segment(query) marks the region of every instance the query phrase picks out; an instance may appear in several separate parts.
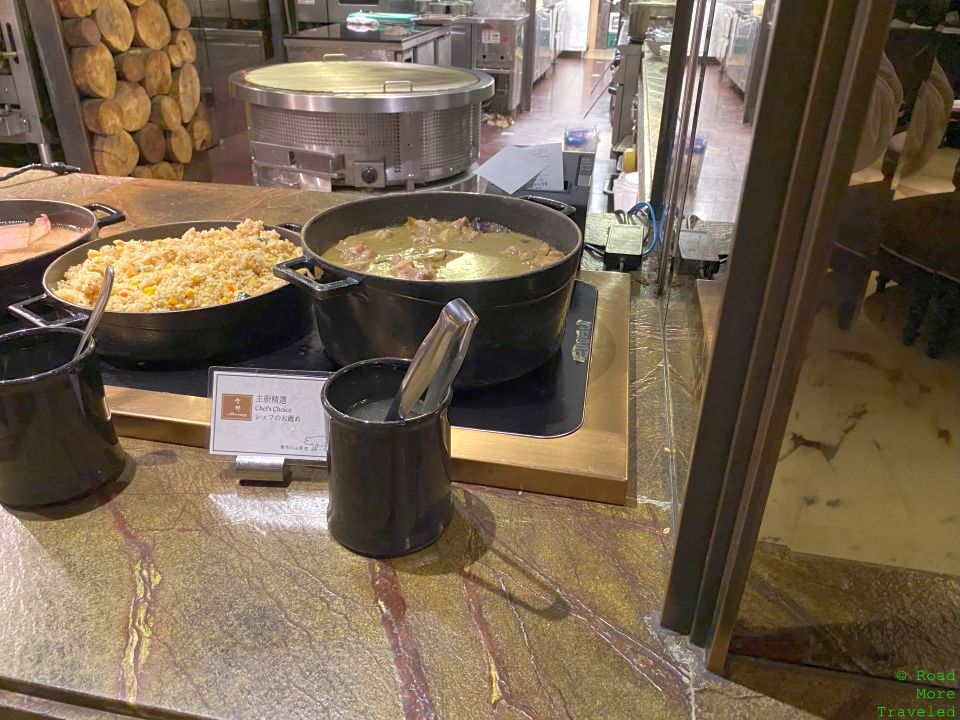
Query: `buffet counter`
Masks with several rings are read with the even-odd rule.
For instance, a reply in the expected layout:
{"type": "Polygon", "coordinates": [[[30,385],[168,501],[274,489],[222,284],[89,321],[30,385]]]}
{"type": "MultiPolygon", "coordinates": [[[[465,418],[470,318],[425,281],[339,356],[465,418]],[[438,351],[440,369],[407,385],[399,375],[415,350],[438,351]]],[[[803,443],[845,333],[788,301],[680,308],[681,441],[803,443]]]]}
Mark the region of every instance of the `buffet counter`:
{"type": "MultiPolygon", "coordinates": [[[[575,339],[571,331],[564,359],[581,352],[581,334],[586,338],[588,358],[578,360],[580,369],[571,371],[582,378],[583,383],[542,387],[528,399],[497,408],[502,412],[522,412],[528,419],[540,412],[552,430],[543,432],[504,428],[495,433],[454,422],[452,448],[456,476],[460,481],[622,504],[627,496],[628,468],[628,382],[630,281],[626,275],[588,271],[581,276],[592,288],[597,302],[585,331],[578,324],[575,339]],[[558,423],[556,414],[566,412],[559,401],[580,392],[579,416],[558,423]],[[540,396],[559,400],[539,407],[535,404],[540,396]]],[[[186,221],[258,219],[268,224],[303,223],[320,211],[362,196],[356,193],[317,193],[254,187],[171,183],[159,180],[73,175],[0,186],[5,197],[56,199],[83,204],[102,203],[126,213],[127,221],[102,229],[103,238],[175,220],[186,221]]],[[[164,384],[175,373],[134,373],[104,370],[104,382],[119,435],[200,447],[205,446],[210,413],[207,397],[179,393],[164,384]]],[[[472,416],[490,418],[491,396],[488,391],[472,416]]],[[[299,366],[269,364],[270,368],[303,369],[299,366]]],[[[206,372],[200,395],[206,394],[206,372]]],[[[566,359],[559,370],[567,376],[566,359]]],[[[311,366],[312,371],[331,368],[311,366]]]]}
{"type": "MultiPolygon", "coordinates": [[[[330,537],[325,516],[329,498],[324,470],[299,471],[288,487],[238,485],[232,469],[195,447],[124,437],[129,464],[121,478],[85,499],[33,513],[0,508],[0,717],[91,718],[457,718],[712,718],[811,717],[861,717],[882,700],[892,683],[784,671],[731,658],[731,681],[706,674],[694,654],[656,624],[672,550],[670,451],[665,428],[660,308],[645,284],[632,282],[630,320],[630,484],[626,507],[457,483],[453,491],[454,520],[438,542],[422,552],[389,561],[370,560],[347,551],[330,537]]],[[[261,216],[267,222],[301,221],[348,195],[86,176],[51,177],[34,173],[0,185],[0,196],[110,202],[126,211],[129,223],[109,228],[112,233],[174,219],[261,216]]],[[[803,592],[791,590],[782,598],[767,589],[755,615],[782,619],[783,632],[794,632],[803,592]]],[[[587,239],[604,238],[613,216],[590,215],[587,239]]],[[[491,471],[492,482],[509,480],[510,470],[491,471]]],[[[819,576],[802,588],[833,588],[819,576]]],[[[859,632],[858,626],[830,626],[833,633],[859,632]]]]}
{"type": "MultiPolygon", "coordinates": [[[[433,717],[486,717],[498,704],[549,716],[565,705],[576,717],[633,717],[635,706],[663,708],[665,717],[684,712],[689,703],[685,669],[643,617],[654,611],[670,555],[669,520],[655,505],[626,508],[460,484],[454,491],[455,518],[441,540],[426,551],[391,562],[368,560],[342,548],[327,534],[325,472],[299,470],[289,488],[239,486],[230,466],[212,461],[202,449],[123,437],[131,461],[121,480],[87,499],[33,513],[0,509],[0,707],[30,709],[57,717],[86,717],[75,705],[103,711],[172,717],[433,717]]],[[[126,212],[128,221],[108,229],[112,233],[176,219],[259,217],[268,222],[302,222],[324,207],[351,199],[352,195],[83,176],[50,177],[37,172],[0,186],[3,197],[57,198],[72,202],[108,202],[126,212]]],[[[663,442],[656,438],[647,452],[657,453],[663,442]]],[[[663,424],[650,412],[652,429],[663,424]]]]}

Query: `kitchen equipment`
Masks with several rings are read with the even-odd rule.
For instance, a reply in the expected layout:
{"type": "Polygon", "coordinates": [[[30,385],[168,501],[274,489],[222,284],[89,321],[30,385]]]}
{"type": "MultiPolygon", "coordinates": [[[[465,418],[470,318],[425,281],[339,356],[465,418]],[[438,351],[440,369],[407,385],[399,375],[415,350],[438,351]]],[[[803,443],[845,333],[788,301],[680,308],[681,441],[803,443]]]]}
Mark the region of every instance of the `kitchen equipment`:
{"type": "Polygon", "coordinates": [[[554,10],[553,27],[553,41],[551,49],[551,62],[555,64],[561,52],[563,52],[566,38],[568,23],[568,18],[567,3],[563,0],[559,0],[551,4],[554,10]]]}
{"type": "Polygon", "coordinates": [[[742,92],[746,92],[750,70],[760,26],[760,19],[756,18],[752,13],[738,9],[734,16],[731,29],[731,39],[723,65],[723,69],[733,86],[742,92]]]}
{"type": "Polygon", "coordinates": [[[230,18],[229,0],[185,0],[190,10],[192,16],[198,19],[226,19],[230,18]]]}
{"type": "Polygon", "coordinates": [[[335,540],[354,552],[373,557],[390,557],[412,553],[435,542],[450,522],[453,512],[450,500],[451,461],[450,448],[450,427],[446,412],[452,395],[449,391],[436,409],[404,420],[386,421],[381,419],[400,385],[410,360],[384,358],[364,361],[343,368],[326,381],[322,394],[322,403],[330,419],[327,462],[329,475],[328,529],[335,540]]]}
{"type": "Polygon", "coordinates": [[[94,344],[90,343],[78,357],[72,357],[82,334],[75,328],[21,330],[0,336],[0,503],[17,507],[31,507],[69,500],[93,491],[118,476],[125,465],[125,456],[118,440],[107,405],[94,344]]]}
{"type": "Polygon", "coordinates": [[[457,297],[444,307],[437,322],[424,339],[413,358],[386,417],[387,421],[412,417],[415,405],[423,398],[420,411],[431,412],[437,408],[442,398],[447,395],[466,355],[478,318],[466,302],[457,297]]]}
{"type": "Polygon", "coordinates": [[[52,145],[56,140],[56,126],[36,50],[37,44],[27,18],[24,0],[0,0],[0,98],[0,143],[36,144],[43,162],[52,161],[52,145]]]}
{"type": "MultiPolygon", "coordinates": [[[[416,63],[423,65],[449,65],[451,53],[450,28],[445,25],[419,25],[412,22],[400,23],[379,22],[375,24],[347,22],[302,30],[295,35],[284,37],[284,45],[289,62],[319,61],[331,56],[343,56],[341,59],[416,63]]],[[[357,13],[354,17],[371,18],[373,13],[357,13]]]]}
{"type": "Polygon", "coordinates": [[[463,22],[473,25],[472,31],[473,47],[473,67],[493,76],[495,80],[495,90],[493,99],[488,106],[491,111],[511,115],[515,114],[521,101],[524,60],[524,36],[528,15],[508,17],[472,16],[463,19],[463,22]]]}
{"type": "Polygon", "coordinates": [[[611,117],[612,131],[611,140],[614,148],[626,140],[632,146],[634,137],[637,96],[640,89],[641,70],[645,51],[643,44],[631,42],[618,46],[619,61],[616,65],[608,90],[611,95],[611,117]]]}
{"type": "MultiPolygon", "coordinates": [[[[349,15],[358,12],[381,13],[385,14],[408,13],[415,12],[414,2],[410,0],[326,0],[328,18],[327,22],[334,23],[345,22],[349,15]]],[[[316,0],[321,3],[325,0],[316,0]]]]}
{"type": "Polygon", "coordinates": [[[463,16],[470,15],[473,11],[474,4],[472,0],[416,0],[416,5],[418,12],[422,15],[451,16],[463,16]]]}
{"type": "Polygon", "coordinates": [[[420,20],[421,24],[429,25],[434,24],[447,24],[450,29],[450,41],[451,49],[450,66],[469,69],[474,69],[475,65],[473,56],[474,50],[474,25],[466,21],[466,16],[438,15],[423,15],[420,20]]]}
{"type": "Polygon", "coordinates": [[[718,0],[714,9],[709,44],[702,54],[709,58],[722,62],[726,55],[727,48],[730,43],[730,33],[737,7],[747,8],[751,3],[740,0],[718,0]]]}
{"type": "Polygon", "coordinates": [[[545,5],[537,10],[535,19],[536,35],[536,55],[534,65],[534,81],[543,77],[556,60],[557,50],[556,51],[559,19],[563,8],[562,3],[545,5]]]}
{"type": "Polygon", "coordinates": [[[464,69],[350,60],[285,64],[238,72],[231,76],[231,92],[246,103],[254,174],[257,184],[273,185],[276,173],[282,173],[286,181],[299,175],[301,184],[365,188],[404,187],[410,191],[418,185],[454,176],[470,168],[479,156],[480,128],[480,104],[492,96],[494,81],[485,74],[464,69]]]}
{"type": "MultiPolygon", "coordinates": [[[[537,178],[532,180],[513,194],[514,198],[530,195],[550,199],[574,208],[575,210],[571,217],[585,236],[586,221],[592,186],[595,161],[595,152],[580,151],[563,151],[563,161],[564,181],[562,190],[545,190],[537,187],[537,178]]],[[[499,187],[488,183],[484,192],[491,194],[503,195],[499,187]]]]}
{"type": "Polygon", "coordinates": [[[89,318],[87,322],[73,359],[77,359],[83,352],[91,340],[93,334],[99,324],[107,304],[109,300],[111,291],[114,283],[115,273],[112,266],[107,266],[104,271],[104,279],[89,318]]]}
{"type": "Polygon", "coordinates": [[[345,22],[350,15],[357,12],[390,14],[399,13],[410,13],[416,10],[414,0],[338,0],[296,0],[291,4],[293,27],[298,30],[319,24],[339,23],[345,22]]]}
{"type": "Polygon", "coordinates": [[[73,248],[96,239],[100,228],[124,221],[126,216],[117,209],[98,203],[82,206],[56,201],[12,199],[0,201],[0,224],[28,222],[33,222],[42,214],[47,215],[52,224],[76,227],[82,232],[75,241],[67,245],[23,261],[0,266],[0,311],[10,305],[35,296],[43,292],[42,280],[44,271],[57,256],[73,248]],[[107,214],[98,218],[95,211],[107,214]]]}
{"type": "Polygon", "coordinates": [[[201,93],[207,106],[211,104],[215,121],[213,129],[218,137],[226,137],[246,131],[246,117],[244,105],[232,98],[229,89],[229,78],[231,74],[240,70],[264,64],[272,51],[269,31],[264,26],[228,27],[210,26],[189,28],[198,49],[195,63],[201,84],[201,93]]]}
{"type": "Polygon", "coordinates": [[[753,7],[754,16],[757,20],[756,33],[752,50],[747,60],[745,71],[746,79],[744,93],[744,111],[742,120],[745,124],[752,122],[759,98],[763,66],[768,50],[773,29],[773,24],[777,8],[778,0],[760,3],[760,14],[757,13],[757,2],[753,7]]]}
{"type": "Polygon", "coordinates": [[[362,11],[352,12],[347,16],[346,23],[351,23],[355,21],[371,20],[375,21],[379,25],[412,25],[417,17],[417,13],[391,13],[362,11]]]}
{"type": "MultiPolygon", "coordinates": [[[[328,8],[328,0],[297,0],[289,7],[293,12],[293,27],[298,29],[302,26],[309,26],[315,24],[325,24],[336,21],[331,18],[328,8]]],[[[345,20],[348,13],[344,13],[341,20],[345,20]]],[[[376,9],[376,3],[367,9],[376,9]]],[[[332,4],[337,0],[330,0],[332,4]]]]}
{"type": "Polygon", "coordinates": [[[632,42],[642,43],[651,24],[662,22],[671,21],[675,14],[676,4],[672,2],[652,2],[648,0],[634,0],[628,4],[629,17],[628,22],[628,36],[632,42]]]}
{"type": "MultiPolygon", "coordinates": [[[[575,281],[560,350],[543,366],[519,379],[473,390],[458,388],[449,408],[451,425],[460,427],[532,437],[559,437],[575,432],[584,421],[585,406],[591,401],[586,392],[592,352],[597,346],[595,333],[591,330],[597,323],[620,322],[624,319],[618,315],[602,318],[598,313],[598,289],[579,279],[575,281]]],[[[208,366],[165,369],[162,373],[150,368],[112,365],[102,358],[101,369],[106,385],[135,391],[123,397],[135,406],[136,391],[142,390],[164,393],[186,399],[187,404],[209,395],[208,366]]],[[[285,344],[253,351],[240,358],[226,361],[223,365],[238,369],[273,368],[297,372],[334,371],[340,368],[325,351],[314,322],[305,336],[292,338],[285,344]]],[[[601,354],[607,352],[608,336],[605,331],[600,339],[601,354]]],[[[613,274],[605,273],[599,276],[608,283],[617,278],[613,274]]],[[[605,384],[602,393],[609,394],[610,388],[605,384]]]]}
{"type": "Polygon", "coordinates": [[[268,0],[184,0],[196,21],[204,22],[211,20],[260,20],[269,16],[268,0]]]}
{"type": "MultiPolygon", "coordinates": [[[[287,285],[264,294],[211,307],[175,311],[133,312],[106,311],[95,335],[100,354],[117,363],[180,366],[207,363],[213,359],[236,356],[254,348],[263,348],[282,339],[301,336],[309,327],[309,300],[287,285]]],[[[67,269],[84,261],[89,251],[120,240],[140,240],[147,241],[179,236],[191,228],[202,230],[238,225],[239,221],[204,221],[175,223],[147,227],[88,242],[62,255],[50,264],[43,276],[44,295],[11,306],[10,311],[40,327],[60,327],[87,321],[90,310],[58,298],[53,292],[67,269]],[[69,316],[58,320],[46,320],[29,308],[42,302],[48,303],[69,316]]],[[[277,232],[288,241],[299,243],[299,234],[283,226],[264,226],[277,232]]]]}
{"type": "Polygon", "coordinates": [[[559,348],[582,247],[582,236],[577,225],[563,213],[574,213],[574,209],[551,200],[449,192],[427,192],[378,196],[337,206],[315,216],[302,229],[304,256],[275,267],[275,273],[309,293],[313,298],[320,337],[329,356],[340,365],[375,357],[411,357],[435,321],[440,308],[454,298],[463,298],[479,316],[479,325],[456,383],[458,387],[491,385],[524,375],[546,363],[559,348]],[[434,218],[445,220],[479,217],[546,242],[565,253],[563,259],[553,265],[512,277],[469,281],[420,281],[374,276],[337,266],[320,257],[325,250],[350,234],[405,223],[408,217],[434,218]],[[322,283],[296,272],[304,267],[322,270],[322,283]]]}
{"type": "Polygon", "coordinates": [[[263,20],[269,17],[268,0],[229,0],[228,5],[230,17],[239,20],[263,20]]]}

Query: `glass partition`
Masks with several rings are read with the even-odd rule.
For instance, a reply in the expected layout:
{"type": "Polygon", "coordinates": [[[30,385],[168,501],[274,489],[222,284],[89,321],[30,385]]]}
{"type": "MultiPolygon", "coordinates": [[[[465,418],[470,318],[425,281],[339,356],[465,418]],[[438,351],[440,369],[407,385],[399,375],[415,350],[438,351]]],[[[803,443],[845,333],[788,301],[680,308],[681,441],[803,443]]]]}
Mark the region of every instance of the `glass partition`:
{"type": "Polygon", "coordinates": [[[691,4],[687,44],[678,73],[670,75],[667,92],[678,101],[674,117],[665,112],[659,147],[670,154],[657,156],[651,190],[653,202],[661,216],[663,231],[658,283],[662,286],[670,417],[674,445],[672,449],[677,498],[683,497],[705,375],[716,340],[716,328],[726,276],[727,261],[739,211],[744,176],[753,141],[753,119],[776,10],[776,2],[758,3],[729,0],[697,0],[691,4]]]}
{"type": "MultiPolygon", "coordinates": [[[[826,278],[805,352],[730,651],[740,654],[933,685],[957,688],[956,651],[960,642],[960,444],[960,133],[955,104],[960,91],[960,16],[940,14],[932,27],[910,7],[898,10],[876,80],[826,278]]],[[[930,704],[911,687],[903,688],[903,707],[927,711],[930,704]]],[[[933,703],[933,712],[950,706],[933,703]]]]}

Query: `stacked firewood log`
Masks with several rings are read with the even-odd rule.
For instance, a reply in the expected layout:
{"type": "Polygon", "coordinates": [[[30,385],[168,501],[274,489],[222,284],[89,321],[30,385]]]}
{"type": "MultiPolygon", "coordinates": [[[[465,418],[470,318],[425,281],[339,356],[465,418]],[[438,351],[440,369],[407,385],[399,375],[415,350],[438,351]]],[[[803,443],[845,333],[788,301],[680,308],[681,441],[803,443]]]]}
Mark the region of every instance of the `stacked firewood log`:
{"type": "Polygon", "coordinates": [[[84,123],[90,134],[96,170],[105,175],[182,179],[194,152],[209,148],[212,132],[204,106],[200,102],[200,83],[195,64],[197,49],[190,33],[191,13],[184,0],[56,0],[63,24],[63,37],[69,48],[72,76],[81,98],[84,123]]]}

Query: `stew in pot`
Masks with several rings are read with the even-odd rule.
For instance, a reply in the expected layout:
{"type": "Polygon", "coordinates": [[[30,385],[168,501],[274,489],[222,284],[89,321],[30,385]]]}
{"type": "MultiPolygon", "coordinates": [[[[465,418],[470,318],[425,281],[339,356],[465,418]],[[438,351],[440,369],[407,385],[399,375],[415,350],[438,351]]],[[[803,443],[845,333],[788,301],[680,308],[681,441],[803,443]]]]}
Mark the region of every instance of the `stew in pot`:
{"type": "Polygon", "coordinates": [[[67,225],[53,225],[46,214],[41,214],[34,222],[0,223],[0,266],[8,265],[24,261],[68,245],[84,234],[85,230],[67,225]]]}
{"type": "Polygon", "coordinates": [[[367,231],[348,236],[322,253],[323,259],[345,268],[380,276],[407,279],[449,281],[490,279],[519,275],[556,263],[564,257],[564,253],[541,240],[484,222],[471,223],[466,217],[455,220],[419,219],[411,218],[403,225],[367,231]]]}

